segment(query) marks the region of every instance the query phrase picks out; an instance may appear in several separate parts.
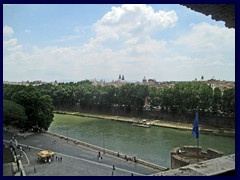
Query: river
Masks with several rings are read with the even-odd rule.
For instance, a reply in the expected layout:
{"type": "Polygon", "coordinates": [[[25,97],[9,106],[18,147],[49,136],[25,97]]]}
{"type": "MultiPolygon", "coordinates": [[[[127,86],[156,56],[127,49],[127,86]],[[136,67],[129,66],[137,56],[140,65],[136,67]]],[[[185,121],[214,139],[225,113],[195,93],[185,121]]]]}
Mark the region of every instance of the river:
{"type": "MultiPolygon", "coordinates": [[[[171,150],[176,147],[182,147],[185,145],[196,145],[196,139],[189,130],[179,130],[175,129],[158,127],[144,128],[130,125],[130,123],[115,121],[93,118],[69,115],[54,114],[54,120],[49,127],[49,131],[90,143],[101,147],[112,150],[132,156],[135,156],[139,158],[162,166],[169,167],[171,166],[170,155],[171,150]]],[[[235,138],[231,137],[216,136],[212,135],[200,134],[199,139],[199,145],[205,150],[208,148],[212,148],[223,152],[225,155],[235,153],[235,138]]]]}

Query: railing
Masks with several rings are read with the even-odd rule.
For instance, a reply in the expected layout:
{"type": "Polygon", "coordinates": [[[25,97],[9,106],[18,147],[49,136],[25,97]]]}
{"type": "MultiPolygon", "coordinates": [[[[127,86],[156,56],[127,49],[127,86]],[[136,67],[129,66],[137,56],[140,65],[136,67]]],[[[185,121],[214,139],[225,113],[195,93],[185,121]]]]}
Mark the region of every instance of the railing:
{"type": "Polygon", "coordinates": [[[164,171],[168,170],[168,168],[158,165],[142,160],[135,157],[131,157],[125,154],[117,152],[101,147],[91,144],[78,140],[72,138],[66,137],[62,135],[55,133],[51,133],[53,132],[46,131],[45,133],[49,134],[50,135],[58,137],[62,139],[68,140],[68,142],[71,142],[75,144],[76,145],[80,145],[99,151],[105,151],[106,154],[112,155],[117,157],[122,158],[126,160],[132,161],[136,163],[138,163],[146,166],[155,169],[162,171],[164,171]]]}

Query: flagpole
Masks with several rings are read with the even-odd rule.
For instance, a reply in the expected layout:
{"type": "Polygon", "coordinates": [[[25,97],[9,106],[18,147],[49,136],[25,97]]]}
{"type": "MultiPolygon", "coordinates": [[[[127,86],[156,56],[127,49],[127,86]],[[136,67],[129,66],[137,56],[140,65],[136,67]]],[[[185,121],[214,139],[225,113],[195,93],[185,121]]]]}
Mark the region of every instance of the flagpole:
{"type": "Polygon", "coordinates": [[[199,133],[200,135],[199,126],[199,115],[197,111],[197,115],[198,125],[198,136],[197,141],[198,155],[198,163],[199,161],[199,136],[200,138],[199,133]]]}
{"type": "Polygon", "coordinates": [[[199,136],[197,139],[197,160],[199,163],[199,136]]]}
{"type": "Polygon", "coordinates": [[[197,141],[197,160],[199,163],[199,127],[198,116],[198,112],[196,112],[195,117],[194,123],[193,126],[192,134],[196,137],[197,141]]]}

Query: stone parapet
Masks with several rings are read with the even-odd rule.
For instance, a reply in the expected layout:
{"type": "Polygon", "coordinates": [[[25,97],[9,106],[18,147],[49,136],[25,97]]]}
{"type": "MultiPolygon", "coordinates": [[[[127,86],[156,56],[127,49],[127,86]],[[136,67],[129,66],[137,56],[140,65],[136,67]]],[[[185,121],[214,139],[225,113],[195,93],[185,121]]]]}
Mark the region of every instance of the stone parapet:
{"type": "Polygon", "coordinates": [[[219,151],[209,148],[206,152],[202,150],[202,147],[192,146],[185,146],[182,148],[178,147],[174,148],[171,152],[171,168],[174,169],[178,168],[191,164],[199,162],[206,160],[217,158],[223,156],[223,153],[219,151]]]}

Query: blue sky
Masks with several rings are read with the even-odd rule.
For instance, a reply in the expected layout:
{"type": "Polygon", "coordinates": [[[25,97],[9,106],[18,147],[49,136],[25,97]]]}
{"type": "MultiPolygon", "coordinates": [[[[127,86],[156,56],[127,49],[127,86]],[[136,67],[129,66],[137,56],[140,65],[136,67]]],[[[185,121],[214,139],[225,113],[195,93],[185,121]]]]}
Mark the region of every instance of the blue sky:
{"type": "Polygon", "coordinates": [[[190,81],[203,76],[207,79],[214,77],[218,79],[235,81],[235,29],[226,28],[223,21],[214,21],[210,17],[193,11],[181,5],[167,4],[130,5],[104,4],[88,5],[84,4],[66,5],[28,5],[21,4],[17,5],[3,5],[3,79],[7,81],[27,81],[39,80],[51,82],[55,80],[60,81],[79,81],[87,79],[93,79],[111,81],[117,79],[119,74],[124,74],[126,81],[140,81],[144,78],[154,78],[158,81],[190,81]]]}

